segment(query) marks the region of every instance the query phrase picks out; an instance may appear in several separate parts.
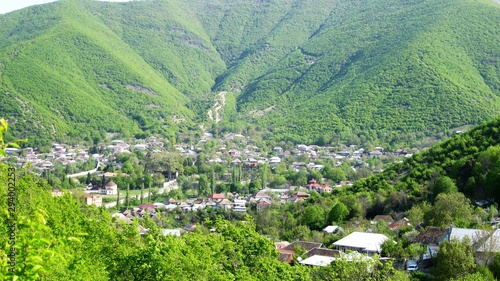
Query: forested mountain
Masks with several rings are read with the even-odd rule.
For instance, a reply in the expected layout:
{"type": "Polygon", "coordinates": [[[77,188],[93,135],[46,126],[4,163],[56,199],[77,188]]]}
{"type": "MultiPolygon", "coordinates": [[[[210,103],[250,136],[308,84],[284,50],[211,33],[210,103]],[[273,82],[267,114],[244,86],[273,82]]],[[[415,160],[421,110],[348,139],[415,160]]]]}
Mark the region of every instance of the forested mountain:
{"type": "Polygon", "coordinates": [[[32,7],[0,16],[0,69],[2,114],[26,134],[37,135],[39,139],[82,135],[88,139],[101,139],[105,132],[124,132],[128,134],[161,133],[171,136],[180,129],[192,127],[192,123],[207,122],[207,113],[218,91],[228,91],[222,122],[213,129],[262,130],[271,138],[305,142],[360,139],[388,143],[411,142],[420,137],[446,133],[456,127],[478,123],[496,117],[500,104],[500,5],[490,0],[419,0],[409,1],[393,0],[317,1],[281,0],[263,1],[151,0],[122,3],[63,0],[52,4],[32,7]]]}
{"type": "Polygon", "coordinates": [[[452,190],[461,192],[474,200],[491,203],[500,201],[500,196],[498,184],[500,177],[500,118],[496,120],[477,126],[468,132],[456,136],[406,160],[401,163],[393,165],[379,174],[365,179],[361,179],[348,189],[354,192],[381,192],[385,193],[396,192],[403,192],[408,194],[410,202],[421,201],[433,201],[438,194],[452,190]]]}

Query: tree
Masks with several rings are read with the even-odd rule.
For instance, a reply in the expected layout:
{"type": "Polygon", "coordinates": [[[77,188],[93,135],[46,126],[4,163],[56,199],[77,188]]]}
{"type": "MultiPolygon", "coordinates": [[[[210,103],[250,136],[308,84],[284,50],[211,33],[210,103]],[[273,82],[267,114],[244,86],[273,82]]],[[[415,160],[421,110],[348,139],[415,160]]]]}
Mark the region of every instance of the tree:
{"type": "Polygon", "coordinates": [[[440,245],[440,250],[436,258],[436,264],[433,273],[438,280],[449,280],[455,278],[460,278],[473,272],[476,267],[473,248],[470,241],[467,237],[462,242],[455,239],[451,241],[446,241],[440,245]]]}
{"type": "Polygon", "coordinates": [[[125,204],[125,208],[128,209],[129,209],[129,199],[130,201],[129,194],[129,185],[127,182],[126,187],[126,191],[125,204]]]}
{"type": "Polygon", "coordinates": [[[92,180],[90,172],[87,173],[86,184],[89,185],[90,184],[92,180]]]}
{"type": "Polygon", "coordinates": [[[252,180],[249,184],[249,194],[256,194],[261,188],[261,182],[257,180],[252,180]]]}
{"type": "Polygon", "coordinates": [[[116,207],[119,211],[120,209],[120,192],[118,188],[117,193],[117,200],[116,207]]]}
{"type": "Polygon", "coordinates": [[[4,133],[6,133],[9,129],[7,120],[3,119],[5,118],[0,118],[0,156],[6,156],[5,149],[5,148],[10,147],[20,148],[18,143],[23,142],[27,142],[27,140],[25,139],[20,139],[10,142],[5,143],[4,137],[4,133]]]}
{"type": "Polygon", "coordinates": [[[349,210],[347,206],[341,202],[339,202],[333,206],[328,215],[328,222],[331,223],[335,223],[339,224],[343,223],[345,218],[349,215],[349,210]]]}
{"type": "Polygon", "coordinates": [[[216,184],[215,174],[215,170],[213,169],[212,168],[210,182],[210,187],[211,193],[214,193],[216,184]]]}
{"type": "Polygon", "coordinates": [[[302,222],[303,224],[308,226],[310,229],[314,230],[318,230],[322,228],[324,224],[324,212],[322,208],[316,205],[312,205],[314,206],[309,206],[304,209],[304,214],[302,218],[302,222]]]}
{"type": "Polygon", "coordinates": [[[422,202],[422,203],[415,205],[413,205],[411,209],[408,212],[408,220],[409,218],[411,224],[415,226],[419,225],[420,223],[424,222],[424,218],[425,214],[433,207],[427,202],[422,202]]]}
{"type": "Polygon", "coordinates": [[[462,193],[459,192],[455,193],[442,193],[437,196],[435,204],[425,215],[424,218],[426,224],[439,227],[448,227],[452,225],[459,227],[468,227],[472,221],[473,209],[468,199],[462,193]]]}
{"type": "Polygon", "coordinates": [[[141,188],[141,192],[140,199],[141,204],[143,204],[144,192],[144,184],[142,181],[140,184],[141,188]]]}
{"type": "Polygon", "coordinates": [[[493,280],[487,278],[482,274],[479,272],[474,273],[468,274],[462,277],[454,279],[451,280],[455,281],[488,281],[493,280]]]}
{"type": "Polygon", "coordinates": [[[262,188],[265,188],[267,184],[268,164],[264,164],[260,166],[260,171],[261,184],[262,188]]]}
{"type": "Polygon", "coordinates": [[[443,193],[450,193],[457,192],[458,190],[457,186],[456,186],[454,181],[450,178],[446,176],[442,176],[438,178],[436,182],[433,190],[434,198],[436,198],[438,194],[443,193]]]}
{"type": "Polygon", "coordinates": [[[330,265],[322,267],[314,267],[312,274],[313,280],[340,281],[358,281],[362,280],[379,281],[406,281],[410,280],[408,275],[405,272],[395,269],[390,261],[385,262],[381,262],[377,257],[371,258],[370,259],[363,255],[350,258],[345,256],[331,263],[330,265]]]}
{"type": "Polygon", "coordinates": [[[208,195],[210,192],[209,186],[209,182],[208,177],[204,174],[199,175],[198,188],[199,195],[208,195]]]}

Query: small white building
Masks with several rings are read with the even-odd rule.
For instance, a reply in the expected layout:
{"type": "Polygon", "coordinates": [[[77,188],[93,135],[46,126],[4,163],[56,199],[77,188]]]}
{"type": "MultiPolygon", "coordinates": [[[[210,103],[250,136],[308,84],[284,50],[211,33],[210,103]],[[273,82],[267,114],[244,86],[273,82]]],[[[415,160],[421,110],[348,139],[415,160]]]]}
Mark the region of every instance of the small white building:
{"type": "Polygon", "coordinates": [[[324,228],[323,227],[323,232],[325,232],[329,234],[331,234],[335,233],[339,231],[342,231],[342,228],[338,226],[328,225],[330,226],[328,226],[324,228]]]}
{"type": "Polygon", "coordinates": [[[118,189],[117,184],[112,181],[109,181],[105,186],[106,195],[117,195],[118,191],[118,189]]]}

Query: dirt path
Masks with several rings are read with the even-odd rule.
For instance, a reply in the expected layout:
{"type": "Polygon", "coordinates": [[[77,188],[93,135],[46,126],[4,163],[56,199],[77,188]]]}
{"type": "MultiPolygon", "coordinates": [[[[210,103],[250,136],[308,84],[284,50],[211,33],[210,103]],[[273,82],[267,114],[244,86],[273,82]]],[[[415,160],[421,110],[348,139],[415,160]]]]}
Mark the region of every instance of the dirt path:
{"type": "Polygon", "coordinates": [[[226,97],[227,91],[223,91],[218,94],[218,98],[219,97],[216,101],[213,107],[208,112],[208,116],[209,120],[215,120],[216,123],[219,123],[222,119],[222,110],[226,104],[226,97]],[[214,117],[213,110],[215,113],[215,119],[214,117]]]}

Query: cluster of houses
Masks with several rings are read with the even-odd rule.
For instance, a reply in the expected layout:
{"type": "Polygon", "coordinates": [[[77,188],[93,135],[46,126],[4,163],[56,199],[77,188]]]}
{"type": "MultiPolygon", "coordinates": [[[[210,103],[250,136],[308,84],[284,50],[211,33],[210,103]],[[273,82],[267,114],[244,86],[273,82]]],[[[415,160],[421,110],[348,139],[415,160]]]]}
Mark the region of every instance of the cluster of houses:
{"type": "MultiPolygon", "coordinates": [[[[382,234],[361,232],[354,232],[332,244],[332,249],[326,248],[320,243],[304,241],[297,241],[290,243],[283,241],[275,243],[276,250],[280,253],[279,257],[279,261],[291,263],[296,257],[300,264],[314,266],[326,266],[338,259],[346,259],[351,260],[359,257],[363,254],[369,257],[375,254],[379,254],[381,251],[382,244],[390,238],[382,234]],[[296,251],[298,247],[305,253],[298,257],[296,251]]],[[[333,228],[339,229],[337,228],[339,227],[329,226],[329,231],[333,228]]]]}
{"type": "MultiPolygon", "coordinates": [[[[375,147],[373,151],[366,152],[363,148],[356,149],[356,145],[347,146],[343,146],[339,148],[327,146],[309,145],[300,144],[290,149],[285,149],[279,146],[273,147],[271,153],[263,153],[260,148],[253,143],[250,138],[240,134],[234,134],[230,133],[220,139],[216,151],[212,153],[207,161],[209,163],[230,163],[230,166],[242,165],[248,168],[256,167],[264,164],[277,165],[283,162],[283,158],[288,158],[291,156],[298,158],[303,155],[307,157],[307,163],[302,161],[297,161],[292,163],[293,168],[297,171],[304,168],[310,169],[321,170],[324,166],[315,162],[321,159],[334,159],[337,166],[343,163],[343,161],[358,162],[362,163],[364,159],[371,157],[384,157],[388,155],[405,155],[412,156],[407,150],[399,149],[397,153],[386,152],[383,147],[375,147]],[[227,143],[232,143],[232,147],[227,147],[227,143]]],[[[214,139],[211,133],[205,133],[196,145],[188,144],[179,144],[174,147],[179,151],[180,155],[190,157],[196,157],[200,151],[204,151],[206,143],[214,139]]]]}
{"type": "Polygon", "coordinates": [[[28,163],[41,170],[47,170],[52,169],[55,163],[59,163],[66,165],[71,163],[75,164],[81,162],[85,162],[89,160],[90,156],[85,149],[79,149],[70,147],[64,144],[54,143],[49,152],[50,153],[39,153],[30,147],[24,149],[24,154],[20,149],[14,148],[6,148],[5,151],[8,157],[14,158],[19,166],[23,166],[28,163]]]}
{"type": "MultiPolygon", "coordinates": [[[[366,232],[353,232],[334,243],[327,249],[320,243],[304,241],[296,241],[292,243],[284,241],[274,243],[276,249],[280,254],[279,261],[291,263],[295,256],[300,264],[315,266],[326,266],[338,259],[346,259],[350,260],[359,256],[369,257],[381,253],[382,245],[389,239],[386,235],[382,234],[366,232]],[[296,251],[298,246],[305,253],[298,257],[296,251]]],[[[432,258],[437,256],[440,246],[443,242],[455,240],[462,241],[466,239],[471,243],[477,260],[484,264],[488,262],[487,258],[487,253],[500,253],[500,229],[488,230],[480,229],[450,228],[428,227],[421,232],[413,239],[412,243],[419,243],[425,247],[426,251],[419,259],[424,263],[432,258]]],[[[328,233],[337,233],[343,230],[337,226],[329,226],[322,230],[328,233]]]]}
{"type": "Polygon", "coordinates": [[[488,253],[500,253],[500,229],[493,229],[489,230],[481,229],[472,229],[451,227],[451,228],[431,227],[427,228],[416,236],[413,242],[421,244],[426,247],[426,251],[422,258],[424,261],[436,256],[439,251],[440,245],[445,241],[450,241],[454,240],[463,241],[467,239],[471,244],[479,262],[485,263],[484,256],[488,253]]]}
{"type": "Polygon", "coordinates": [[[90,159],[112,165],[112,161],[107,161],[120,153],[130,153],[134,150],[148,150],[154,152],[159,152],[164,148],[164,143],[159,140],[156,137],[152,136],[144,141],[134,141],[135,144],[129,144],[121,140],[113,140],[110,145],[99,144],[99,149],[102,153],[89,154],[88,150],[80,146],[72,146],[61,143],[53,143],[48,153],[39,153],[35,149],[30,147],[21,149],[10,147],[5,149],[7,158],[14,158],[18,166],[23,166],[29,163],[34,167],[40,170],[48,170],[53,168],[55,163],[61,163],[62,165],[75,164],[88,161],[90,159]]]}

